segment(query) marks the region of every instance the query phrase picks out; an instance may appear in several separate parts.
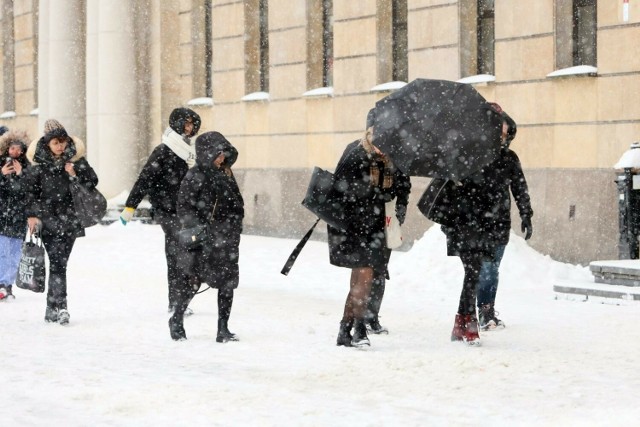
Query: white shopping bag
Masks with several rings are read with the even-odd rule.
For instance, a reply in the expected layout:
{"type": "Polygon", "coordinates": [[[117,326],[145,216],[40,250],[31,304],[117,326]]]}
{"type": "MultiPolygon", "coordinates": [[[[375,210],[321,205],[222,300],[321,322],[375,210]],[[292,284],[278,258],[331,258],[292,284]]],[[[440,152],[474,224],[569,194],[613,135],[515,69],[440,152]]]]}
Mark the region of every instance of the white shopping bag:
{"type": "Polygon", "coordinates": [[[385,204],[385,228],[386,246],[390,249],[396,249],[402,245],[402,232],[400,224],[396,215],[396,198],[385,204]]]}

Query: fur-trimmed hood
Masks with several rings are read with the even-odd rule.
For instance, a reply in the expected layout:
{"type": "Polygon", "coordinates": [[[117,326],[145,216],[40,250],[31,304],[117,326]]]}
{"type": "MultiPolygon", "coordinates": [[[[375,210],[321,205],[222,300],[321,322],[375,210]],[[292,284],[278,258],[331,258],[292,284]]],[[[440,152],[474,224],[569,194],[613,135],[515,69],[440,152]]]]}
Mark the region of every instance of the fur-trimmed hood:
{"type": "MultiPolygon", "coordinates": [[[[47,146],[47,145],[51,138],[47,139],[45,135],[39,139],[32,141],[27,150],[27,157],[31,164],[36,165],[45,162],[47,158],[52,158],[51,153],[47,146]]],[[[79,138],[75,136],[70,136],[71,141],[68,145],[65,151],[65,161],[74,162],[86,156],[86,147],[84,142],[79,138]]]]}
{"type": "Polygon", "coordinates": [[[0,156],[7,155],[9,146],[15,143],[19,143],[21,146],[24,154],[27,150],[27,148],[30,144],[28,135],[26,131],[14,130],[10,130],[3,134],[0,138],[0,156]]]}

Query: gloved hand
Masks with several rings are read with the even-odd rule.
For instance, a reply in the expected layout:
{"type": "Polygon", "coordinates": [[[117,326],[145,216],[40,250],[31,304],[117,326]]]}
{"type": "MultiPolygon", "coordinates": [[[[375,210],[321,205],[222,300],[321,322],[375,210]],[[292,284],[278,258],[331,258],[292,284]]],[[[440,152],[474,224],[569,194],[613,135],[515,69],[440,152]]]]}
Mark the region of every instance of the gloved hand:
{"type": "Polygon", "coordinates": [[[531,218],[529,217],[522,217],[521,230],[525,235],[525,240],[527,240],[531,238],[533,231],[532,227],[531,218]]]}
{"type": "Polygon", "coordinates": [[[404,223],[406,216],[407,205],[396,204],[396,215],[401,226],[404,223]]]}
{"type": "Polygon", "coordinates": [[[129,207],[125,207],[121,213],[120,215],[120,219],[123,225],[127,225],[128,222],[130,222],[134,214],[135,210],[135,208],[129,207]]]}

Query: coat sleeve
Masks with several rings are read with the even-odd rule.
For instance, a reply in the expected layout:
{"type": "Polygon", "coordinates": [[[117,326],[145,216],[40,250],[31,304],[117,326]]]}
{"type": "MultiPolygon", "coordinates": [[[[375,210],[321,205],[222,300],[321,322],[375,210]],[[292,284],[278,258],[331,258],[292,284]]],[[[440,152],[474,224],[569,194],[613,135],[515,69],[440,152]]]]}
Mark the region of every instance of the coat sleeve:
{"type": "Polygon", "coordinates": [[[41,196],[42,192],[42,188],[41,179],[42,179],[40,166],[31,166],[24,172],[23,183],[25,194],[26,203],[25,204],[25,214],[27,218],[34,217],[41,218],[42,214],[41,196]]]}
{"type": "Polygon", "coordinates": [[[205,222],[201,220],[199,213],[198,204],[200,197],[202,175],[198,173],[189,172],[182,181],[178,194],[177,207],[177,213],[183,228],[188,228],[192,227],[205,222]]]}
{"type": "Polygon", "coordinates": [[[510,187],[520,214],[520,217],[533,217],[533,212],[528,191],[528,186],[518,157],[516,153],[512,152],[511,160],[512,166],[512,174],[510,187]]]}
{"type": "Polygon", "coordinates": [[[162,163],[161,146],[157,146],[153,151],[139,175],[139,176],[130,193],[125,204],[126,207],[136,208],[145,196],[148,194],[151,187],[157,181],[162,171],[162,163]]]}
{"type": "Polygon", "coordinates": [[[404,223],[405,218],[411,189],[411,184],[410,177],[401,172],[402,171],[396,170],[394,178],[394,183],[396,195],[396,215],[400,223],[404,223]]]}

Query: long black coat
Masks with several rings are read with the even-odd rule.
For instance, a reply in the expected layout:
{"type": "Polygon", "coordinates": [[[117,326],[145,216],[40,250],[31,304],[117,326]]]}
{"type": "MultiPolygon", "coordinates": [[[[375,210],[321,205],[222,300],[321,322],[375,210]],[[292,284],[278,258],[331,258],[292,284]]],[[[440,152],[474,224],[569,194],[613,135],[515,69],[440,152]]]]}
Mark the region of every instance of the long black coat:
{"type": "MultiPolygon", "coordinates": [[[[27,225],[25,211],[26,204],[24,178],[26,176],[29,163],[26,157],[26,144],[23,148],[23,154],[17,159],[21,164],[23,169],[21,175],[14,174],[4,175],[0,174],[0,234],[8,237],[17,238],[21,238],[25,235],[27,225]]],[[[0,166],[4,166],[8,157],[8,144],[0,144],[0,166]]]]}
{"type": "Polygon", "coordinates": [[[448,255],[458,255],[463,251],[480,252],[489,258],[493,257],[496,246],[508,244],[511,225],[511,200],[509,190],[513,193],[521,218],[533,216],[526,180],[518,157],[515,152],[507,148],[503,148],[498,159],[478,172],[462,181],[462,185],[455,188],[455,194],[446,196],[455,202],[455,209],[449,211],[456,212],[455,225],[441,227],[447,236],[448,255]]]}
{"type": "Polygon", "coordinates": [[[83,142],[75,138],[68,143],[61,159],[55,159],[47,146],[48,142],[44,136],[37,142],[31,167],[28,168],[25,177],[26,198],[27,203],[25,213],[27,217],[37,217],[42,221],[43,225],[42,235],[62,237],[69,236],[80,237],[85,235],[84,230],[76,214],[70,184],[76,180],[82,185],[92,188],[98,185],[98,178],[95,172],[84,157],[86,152],[83,142]],[[64,169],[65,162],[73,162],[77,177],[72,177],[64,169]]]}
{"type": "Polygon", "coordinates": [[[237,151],[223,136],[216,132],[208,132],[201,135],[196,142],[197,159],[194,167],[190,169],[182,182],[178,196],[177,213],[183,228],[209,224],[209,237],[199,249],[183,253],[179,263],[184,272],[191,276],[197,276],[211,287],[233,289],[237,288],[239,280],[239,271],[238,267],[240,238],[244,213],[244,202],[237,183],[234,177],[215,167],[212,162],[218,152],[227,152],[227,166],[231,166],[237,157],[237,151]]]}
{"type": "Polygon", "coordinates": [[[367,153],[357,140],[347,146],[336,168],[335,178],[336,186],[342,193],[342,203],[350,228],[346,232],[328,225],[328,239],[330,258],[330,263],[336,266],[350,268],[373,267],[376,272],[385,274],[391,250],[386,247],[384,228],[385,222],[385,203],[396,197],[397,210],[406,211],[411,185],[409,178],[397,169],[393,172],[393,185],[385,190],[381,184],[370,185],[370,168],[372,164],[378,167],[381,179],[384,175],[384,165],[373,156],[367,153]]]}

